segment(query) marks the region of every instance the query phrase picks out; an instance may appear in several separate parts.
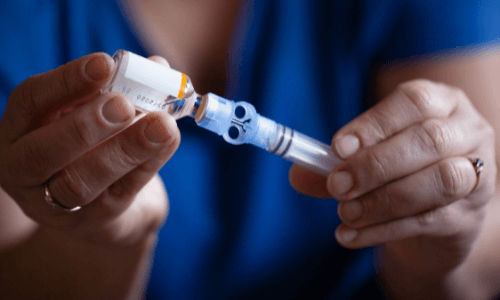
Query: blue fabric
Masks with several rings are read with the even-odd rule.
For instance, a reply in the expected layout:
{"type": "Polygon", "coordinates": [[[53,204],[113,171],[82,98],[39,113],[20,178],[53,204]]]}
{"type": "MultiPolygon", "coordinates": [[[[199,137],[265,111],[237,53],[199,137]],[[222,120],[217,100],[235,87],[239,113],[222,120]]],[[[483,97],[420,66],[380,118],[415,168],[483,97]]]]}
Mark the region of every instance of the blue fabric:
{"type": "MultiPolygon", "coordinates": [[[[336,212],[336,201],[312,199],[298,194],[289,186],[287,173],[290,163],[251,146],[236,147],[225,144],[222,139],[197,127],[191,119],[178,121],[183,137],[179,150],[160,172],[168,189],[171,206],[169,218],[160,234],[148,290],[148,299],[189,299],[314,298],[349,299],[374,276],[371,249],[354,251],[341,248],[335,242],[334,231],[339,222],[336,212]]],[[[377,64],[396,59],[491,41],[500,35],[500,5],[499,1],[453,0],[357,0],[347,1],[272,0],[247,2],[240,17],[231,48],[229,78],[226,97],[252,102],[261,114],[328,143],[335,131],[367,108],[370,70],[377,64]]],[[[54,68],[68,61],[92,52],[103,51],[111,54],[121,48],[143,55],[147,55],[122,16],[118,4],[108,0],[37,1],[32,0],[2,2],[0,36],[0,97],[2,111],[10,91],[28,76],[54,68]]]]}

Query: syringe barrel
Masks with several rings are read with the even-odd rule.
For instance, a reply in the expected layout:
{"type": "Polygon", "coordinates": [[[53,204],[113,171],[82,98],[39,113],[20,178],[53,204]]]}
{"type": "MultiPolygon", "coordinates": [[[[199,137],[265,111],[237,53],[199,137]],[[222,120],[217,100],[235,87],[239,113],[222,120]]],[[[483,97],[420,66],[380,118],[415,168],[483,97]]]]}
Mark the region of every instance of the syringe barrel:
{"type": "Polygon", "coordinates": [[[269,152],[277,155],[322,175],[327,176],[332,169],[340,163],[342,162],[333,152],[330,146],[308,136],[280,124],[278,124],[277,132],[270,142],[271,146],[266,149],[269,152]]]}
{"type": "Polygon", "coordinates": [[[250,103],[242,101],[238,102],[234,102],[213,94],[208,94],[203,96],[199,110],[199,114],[195,118],[199,126],[223,136],[227,142],[236,145],[247,143],[262,148],[271,153],[275,154],[325,176],[342,161],[331,150],[330,146],[280,124],[257,113],[255,109],[250,103]],[[232,129],[234,134],[230,133],[232,129]]]}
{"type": "Polygon", "coordinates": [[[125,50],[119,50],[114,54],[115,66],[114,74],[103,88],[101,92],[117,91],[127,96],[135,103],[137,109],[146,112],[165,109],[176,119],[188,115],[195,118],[199,126],[223,136],[226,141],[234,145],[248,143],[266,150],[326,176],[340,161],[327,145],[258,114],[255,109],[250,103],[242,101],[234,102],[210,93],[202,97],[198,103],[190,79],[186,75],[125,50]]]}

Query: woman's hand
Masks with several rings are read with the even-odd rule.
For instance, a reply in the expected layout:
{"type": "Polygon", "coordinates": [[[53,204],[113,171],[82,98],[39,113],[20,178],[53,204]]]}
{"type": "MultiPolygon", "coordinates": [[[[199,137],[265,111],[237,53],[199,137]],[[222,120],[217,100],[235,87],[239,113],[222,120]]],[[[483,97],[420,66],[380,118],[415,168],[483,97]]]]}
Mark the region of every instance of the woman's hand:
{"type": "Polygon", "coordinates": [[[484,216],[484,205],[493,197],[496,174],[493,129],[476,110],[462,90],[425,80],[414,80],[401,85],[389,96],[338,131],[332,139],[332,149],[345,161],[334,169],[326,180],[294,165],[290,174],[292,184],[301,192],[317,196],[325,196],[326,192],[340,201],[337,212],[343,223],[337,228],[336,237],[339,243],[348,248],[359,248],[382,244],[383,259],[399,271],[418,276],[430,275],[439,277],[453,269],[466,259],[479,235],[484,216]],[[479,179],[470,159],[480,157],[486,163],[479,179]]]}
{"type": "MultiPolygon", "coordinates": [[[[135,197],[173,154],[179,145],[180,135],[174,119],[165,112],[157,112],[148,114],[133,124],[135,109],[131,101],[119,93],[100,93],[100,89],[107,81],[114,67],[114,60],[107,54],[97,53],[83,57],[51,71],[28,78],[11,93],[0,126],[0,185],[18,204],[27,215],[41,225],[56,229],[72,237],[88,242],[107,245],[129,245],[145,239],[161,225],[166,217],[168,205],[161,184],[148,185],[159,189],[156,196],[154,192],[147,193],[149,197],[135,197]],[[80,210],[73,212],[55,211],[44,201],[44,188],[47,183],[50,193],[61,204],[66,207],[83,206],[80,210]]],[[[158,57],[154,59],[161,63],[167,63],[158,57]]]]}

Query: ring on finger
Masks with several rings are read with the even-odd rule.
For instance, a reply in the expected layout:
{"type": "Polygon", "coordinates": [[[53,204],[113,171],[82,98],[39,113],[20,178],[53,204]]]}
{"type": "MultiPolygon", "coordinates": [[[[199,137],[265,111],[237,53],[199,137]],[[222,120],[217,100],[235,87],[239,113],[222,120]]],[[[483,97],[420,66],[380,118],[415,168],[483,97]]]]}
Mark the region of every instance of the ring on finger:
{"type": "Polygon", "coordinates": [[[480,177],[480,173],[482,172],[484,166],[484,162],[481,158],[477,157],[477,158],[470,159],[476,173],[476,177],[477,177],[476,183],[473,189],[474,190],[477,186],[479,182],[480,177]]]}
{"type": "Polygon", "coordinates": [[[47,181],[44,185],[44,198],[46,202],[52,209],[56,211],[73,212],[77,211],[82,208],[78,206],[71,208],[67,207],[63,205],[53,197],[49,189],[49,181],[47,181]]]}

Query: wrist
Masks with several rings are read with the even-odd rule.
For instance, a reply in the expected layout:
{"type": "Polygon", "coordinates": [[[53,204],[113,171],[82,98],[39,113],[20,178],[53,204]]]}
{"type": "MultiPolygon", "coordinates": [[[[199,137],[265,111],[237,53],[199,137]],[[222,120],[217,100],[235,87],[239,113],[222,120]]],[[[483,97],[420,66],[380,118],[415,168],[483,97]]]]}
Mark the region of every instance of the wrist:
{"type": "Polygon", "coordinates": [[[419,266],[414,265],[411,258],[401,259],[398,255],[394,255],[382,245],[377,251],[377,275],[385,292],[389,299],[457,299],[455,296],[456,290],[456,278],[461,266],[450,267],[444,265],[426,266],[421,265],[419,266]]]}

